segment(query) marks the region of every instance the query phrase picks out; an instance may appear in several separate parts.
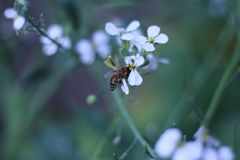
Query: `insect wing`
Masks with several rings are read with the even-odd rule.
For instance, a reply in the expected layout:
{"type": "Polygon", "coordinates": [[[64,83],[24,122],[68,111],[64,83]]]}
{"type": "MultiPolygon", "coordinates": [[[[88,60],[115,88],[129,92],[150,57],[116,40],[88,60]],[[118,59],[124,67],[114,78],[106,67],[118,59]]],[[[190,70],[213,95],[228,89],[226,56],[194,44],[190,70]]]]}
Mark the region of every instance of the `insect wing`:
{"type": "Polygon", "coordinates": [[[104,76],[104,78],[109,80],[113,74],[113,71],[111,71],[107,72],[104,76]]]}

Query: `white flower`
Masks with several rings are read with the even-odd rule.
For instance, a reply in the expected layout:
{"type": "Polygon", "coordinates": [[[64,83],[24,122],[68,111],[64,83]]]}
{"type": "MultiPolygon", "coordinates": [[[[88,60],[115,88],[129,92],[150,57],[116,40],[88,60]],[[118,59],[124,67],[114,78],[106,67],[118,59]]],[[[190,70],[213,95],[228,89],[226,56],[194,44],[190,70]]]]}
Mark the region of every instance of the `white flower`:
{"type": "Polygon", "coordinates": [[[174,153],[174,154],[172,159],[175,160],[198,160],[201,156],[203,147],[202,143],[201,143],[198,141],[191,141],[186,143],[182,146],[178,148],[177,149],[174,153]]]}
{"type": "Polygon", "coordinates": [[[109,36],[104,32],[99,30],[95,32],[94,32],[92,40],[93,42],[93,44],[97,52],[100,56],[102,58],[106,58],[111,52],[111,48],[109,44],[110,38],[109,40],[109,36]]]}
{"type": "Polygon", "coordinates": [[[217,147],[221,144],[220,143],[215,137],[208,135],[207,130],[205,127],[206,126],[201,126],[194,135],[194,138],[198,141],[202,142],[203,143],[207,143],[205,144],[209,147],[217,147]]]}
{"type": "Polygon", "coordinates": [[[127,83],[125,79],[122,79],[122,83],[121,88],[123,92],[127,95],[129,94],[129,89],[127,83]]]}
{"type": "Polygon", "coordinates": [[[80,59],[82,62],[83,63],[88,65],[92,64],[95,60],[96,54],[95,56],[95,52],[97,52],[101,58],[106,58],[111,52],[111,48],[109,44],[109,40],[110,40],[107,34],[102,31],[98,30],[94,32],[92,39],[92,41],[86,39],[82,39],[77,42],[76,47],[76,52],[80,55],[80,59]]]}
{"type": "Polygon", "coordinates": [[[156,70],[158,68],[158,64],[160,63],[165,64],[170,64],[170,60],[166,58],[157,58],[151,53],[150,52],[147,56],[147,58],[149,61],[149,65],[146,67],[148,67],[152,70],[156,70]]]}
{"type": "Polygon", "coordinates": [[[137,67],[141,66],[144,62],[144,57],[139,54],[138,53],[135,57],[135,55],[131,56],[128,56],[124,58],[125,62],[130,69],[131,71],[128,78],[128,83],[132,86],[139,86],[142,82],[143,80],[141,76],[136,69],[137,67]]]}
{"type": "Polygon", "coordinates": [[[131,39],[130,44],[130,46],[129,51],[131,52],[133,51],[133,47],[136,47],[139,53],[143,52],[142,51],[142,43],[140,42],[144,41],[140,39],[143,38],[142,33],[143,32],[139,29],[138,29],[130,33],[133,35],[132,41],[131,39]]]}
{"type": "Polygon", "coordinates": [[[113,23],[110,22],[106,23],[105,28],[106,32],[110,35],[115,36],[120,36],[120,39],[123,40],[128,40],[128,41],[133,39],[135,37],[130,33],[136,30],[140,25],[139,21],[135,20],[133,21],[128,25],[126,29],[122,28],[120,28],[116,27],[113,23]]]}
{"type": "Polygon", "coordinates": [[[225,146],[223,146],[219,148],[218,151],[219,160],[233,160],[234,159],[234,155],[232,151],[229,147],[225,146]]]}
{"type": "Polygon", "coordinates": [[[79,41],[78,42],[76,45],[76,52],[79,54],[81,62],[87,65],[88,65],[92,64],[95,60],[95,55],[92,45],[90,41],[86,39],[83,39],[79,41]]]}
{"type": "Polygon", "coordinates": [[[206,126],[201,126],[195,133],[193,137],[198,140],[201,140],[202,142],[202,140],[206,135],[207,131],[205,127],[206,126]]]}
{"type": "Polygon", "coordinates": [[[144,36],[139,37],[139,41],[140,41],[144,50],[148,52],[151,52],[155,50],[155,48],[153,44],[156,43],[160,44],[164,44],[168,42],[168,36],[166,34],[160,33],[160,27],[153,25],[154,26],[149,26],[147,30],[147,37],[142,37],[144,36]]]}
{"type": "Polygon", "coordinates": [[[158,140],[155,145],[155,151],[157,155],[161,158],[168,158],[172,155],[174,151],[177,147],[181,139],[182,135],[181,131],[179,129],[175,128],[171,128],[169,129],[168,129],[162,134],[158,140]]]}
{"type": "MultiPolygon", "coordinates": [[[[47,33],[49,37],[57,41],[64,49],[68,49],[71,48],[71,41],[69,37],[65,36],[63,36],[63,29],[60,25],[56,24],[52,24],[47,30],[47,33]]],[[[41,35],[40,40],[43,44],[43,53],[48,56],[54,55],[57,52],[58,48],[57,44],[56,44],[46,37],[42,36],[41,35]]]]}
{"type": "Polygon", "coordinates": [[[18,31],[21,30],[25,23],[25,18],[23,16],[19,15],[18,14],[14,8],[7,8],[4,12],[4,16],[9,19],[12,19],[13,21],[13,28],[18,31]]]}
{"type": "Polygon", "coordinates": [[[205,148],[202,154],[202,158],[201,156],[202,160],[218,160],[218,156],[216,150],[215,149],[211,147],[206,147],[208,148],[205,148]]]}

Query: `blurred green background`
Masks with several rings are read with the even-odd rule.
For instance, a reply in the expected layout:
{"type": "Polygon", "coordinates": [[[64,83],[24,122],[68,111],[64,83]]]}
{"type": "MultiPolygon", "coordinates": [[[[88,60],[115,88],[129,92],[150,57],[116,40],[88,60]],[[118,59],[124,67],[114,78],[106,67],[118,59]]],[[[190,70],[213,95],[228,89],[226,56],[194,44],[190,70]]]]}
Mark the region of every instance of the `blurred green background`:
{"type": "MultiPolygon", "coordinates": [[[[143,77],[144,81],[142,86],[130,90],[130,95],[123,100],[127,103],[127,108],[136,126],[152,147],[160,135],[167,128],[175,126],[181,128],[189,140],[201,123],[218,84],[233,54],[237,44],[237,36],[235,27],[231,20],[234,1],[220,0],[186,0],[182,1],[172,0],[55,0],[49,1],[44,0],[40,1],[30,1],[30,14],[37,21],[41,13],[46,27],[53,23],[60,23],[74,42],[84,37],[90,38],[94,30],[103,29],[106,22],[118,20],[125,24],[136,19],[140,21],[142,30],[146,30],[147,26],[154,24],[161,26],[161,31],[169,36],[169,42],[165,45],[160,46],[157,50],[158,57],[170,58],[171,64],[167,65],[160,64],[158,69],[143,77]]],[[[12,27],[12,23],[1,14],[0,19],[0,131],[1,159],[34,160],[81,160],[88,160],[99,154],[95,159],[103,160],[113,159],[112,154],[121,155],[130,145],[134,141],[134,137],[116,109],[112,93],[107,89],[108,85],[103,76],[109,70],[100,59],[90,66],[86,66],[82,64],[70,54],[59,53],[51,57],[47,57],[42,54],[38,34],[31,32],[17,36],[12,27]],[[98,102],[92,106],[86,105],[86,97],[90,94],[98,94],[98,102]],[[117,137],[121,137],[120,143],[116,144],[111,143],[117,137]]],[[[240,140],[239,136],[240,130],[240,103],[239,99],[240,87],[239,69],[236,68],[224,91],[223,95],[209,127],[211,134],[220,139],[222,143],[233,147],[236,154],[240,151],[240,140]]],[[[128,154],[125,159],[133,160],[142,160],[147,159],[143,148],[137,143],[128,154]]],[[[13,1],[6,0],[0,2],[0,14],[7,8],[13,6],[13,1]]]]}

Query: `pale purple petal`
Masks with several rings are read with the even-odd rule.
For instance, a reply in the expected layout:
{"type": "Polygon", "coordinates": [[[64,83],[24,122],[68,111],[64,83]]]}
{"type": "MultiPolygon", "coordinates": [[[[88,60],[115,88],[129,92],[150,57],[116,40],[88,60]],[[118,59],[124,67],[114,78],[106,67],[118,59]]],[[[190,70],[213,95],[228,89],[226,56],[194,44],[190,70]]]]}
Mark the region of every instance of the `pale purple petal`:
{"type": "Polygon", "coordinates": [[[138,53],[135,57],[134,63],[136,67],[137,67],[141,66],[144,62],[144,57],[139,54],[138,53]]]}
{"type": "Polygon", "coordinates": [[[131,33],[126,33],[122,35],[121,38],[123,40],[132,41],[130,40],[134,39],[134,35],[130,34],[131,33]]]}
{"type": "Polygon", "coordinates": [[[164,44],[168,42],[168,36],[165,34],[161,34],[163,33],[160,34],[154,38],[154,41],[155,43],[164,44]]]}
{"type": "Polygon", "coordinates": [[[61,26],[57,24],[54,24],[50,26],[47,30],[48,35],[53,39],[56,39],[62,36],[63,32],[63,30],[62,26],[61,26]]]}
{"type": "Polygon", "coordinates": [[[131,32],[137,29],[140,25],[139,21],[135,20],[136,21],[132,21],[128,26],[127,25],[126,32],[131,32]]]}
{"type": "Polygon", "coordinates": [[[18,15],[15,9],[13,8],[7,8],[4,12],[4,16],[9,19],[13,19],[18,15]]]}
{"type": "Polygon", "coordinates": [[[116,36],[116,35],[120,35],[120,32],[118,28],[112,23],[108,22],[107,24],[106,22],[105,28],[106,32],[111,35],[116,36]]]}
{"type": "Polygon", "coordinates": [[[24,26],[25,22],[25,18],[22,16],[18,16],[15,20],[14,18],[14,22],[13,25],[14,29],[19,30],[24,26]]]}
{"type": "Polygon", "coordinates": [[[106,58],[111,52],[111,48],[108,44],[104,44],[106,45],[96,46],[96,50],[98,54],[99,54],[101,58],[106,58]]]}
{"type": "Polygon", "coordinates": [[[160,32],[160,27],[153,25],[154,26],[149,26],[147,30],[147,33],[148,37],[152,37],[153,38],[157,36],[160,32]]]}
{"type": "Polygon", "coordinates": [[[147,37],[146,37],[139,35],[140,36],[135,36],[135,39],[134,39],[136,42],[137,43],[141,45],[142,45],[147,42],[147,37]]]}
{"type": "Polygon", "coordinates": [[[146,42],[148,43],[143,44],[143,46],[142,46],[145,51],[149,52],[153,52],[155,50],[155,46],[154,48],[153,44],[146,42]]]}
{"type": "Polygon", "coordinates": [[[141,76],[137,71],[136,69],[135,69],[131,71],[129,77],[128,76],[128,81],[131,86],[139,86],[142,82],[143,80],[141,76]]]}
{"type": "Polygon", "coordinates": [[[170,60],[167,58],[160,58],[158,59],[157,59],[159,63],[166,64],[170,64],[170,60]]]}
{"type": "Polygon", "coordinates": [[[218,156],[216,150],[212,148],[209,147],[207,148],[203,151],[202,160],[218,160],[218,156]]]}
{"type": "Polygon", "coordinates": [[[67,49],[71,48],[72,44],[71,45],[71,41],[69,37],[64,36],[64,37],[59,38],[58,41],[63,47],[63,48],[67,49]]]}
{"type": "Polygon", "coordinates": [[[151,53],[150,52],[147,56],[147,58],[149,61],[149,65],[146,67],[148,67],[152,70],[156,70],[158,67],[158,59],[151,53]]]}
{"type": "Polygon", "coordinates": [[[104,32],[100,30],[99,30],[95,32],[94,31],[93,37],[93,41],[94,45],[98,46],[109,43],[110,37],[104,32]]]}
{"type": "Polygon", "coordinates": [[[44,45],[51,44],[53,42],[46,37],[42,36],[40,38],[40,42],[44,44],[44,45]]]}
{"type": "Polygon", "coordinates": [[[127,95],[129,94],[129,89],[127,83],[125,79],[123,79],[122,82],[121,88],[123,92],[127,95]]]}
{"type": "Polygon", "coordinates": [[[193,160],[189,158],[187,154],[189,153],[185,150],[185,148],[184,147],[181,147],[177,149],[174,153],[172,157],[172,160],[193,160]]]}
{"type": "Polygon", "coordinates": [[[124,57],[124,60],[127,65],[128,65],[132,64],[135,58],[135,56],[128,56],[124,57]]]}
{"type": "Polygon", "coordinates": [[[232,150],[228,147],[227,146],[223,146],[218,149],[218,153],[219,159],[224,160],[233,160],[234,159],[234,155],[232,150]]]}
{"type": "Polygon", "coordinates": [[[194,137],[197,141],[198,140],[202,141],[202,139],[205,135],[207,131],[205,126],[201,126],[196,132],[194,135],[194,137]]]}
{"type": "Polygon", "coordinates": [[[193,160],[198,159],[201,157],[201,156],[203,148],[203,144],[201,142],[197,141],[190,141],[192,142],[187,142],[184,146],[184,147],[186,151],[187,156],[188,154],[189,159],[195,159],[193,160]]]}
{"type": "Polygon", "coordinates": [[[182,134],[180,130],[176,128],[169,128],[171,129],[167,129],[160,137],[156,143],[154,148],[157,155],[161,158],[169,158],[173,153],[180,141],[181,140],[182,134]]]}
{"type": "Polygon", "coordinates": [[[83,63],[89,65],[93,63],[95,59],[95,54],[93,50],[93,48],[91,44],[88,40],[84,39],[82,40],[81,40],[77,43],[76,48],[76,52],[80,55],[80,59],[82,62],[83,63]]]}
{"type": "Polygon", "coordinates": [[[43,46],[43,53],[48,56],[52,56],[53,55],[57,52],[58,48],[56,44],[52,43],[51,44],[47,44],[43,46]]]}

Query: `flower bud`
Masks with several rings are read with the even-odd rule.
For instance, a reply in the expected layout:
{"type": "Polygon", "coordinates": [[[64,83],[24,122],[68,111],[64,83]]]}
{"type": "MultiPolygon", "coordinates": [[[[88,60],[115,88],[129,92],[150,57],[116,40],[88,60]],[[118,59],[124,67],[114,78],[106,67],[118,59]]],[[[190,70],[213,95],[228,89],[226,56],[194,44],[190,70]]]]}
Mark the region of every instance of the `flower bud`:
{"type": "Polygon", "coordinates": [[[92,94],[91,94],[89,95],[88,95],[86,99],[86,103],[89,105],[94,105],[97,101],[97,96],[92,94]]]}
{"type": "Polygon", "coordinates": [[[28,8],[29,5],[27,0],[15,0],[14,7],[16,11],[17,11],[19,15],[25,15],[28,11],[29,6],[28,8]]]}

